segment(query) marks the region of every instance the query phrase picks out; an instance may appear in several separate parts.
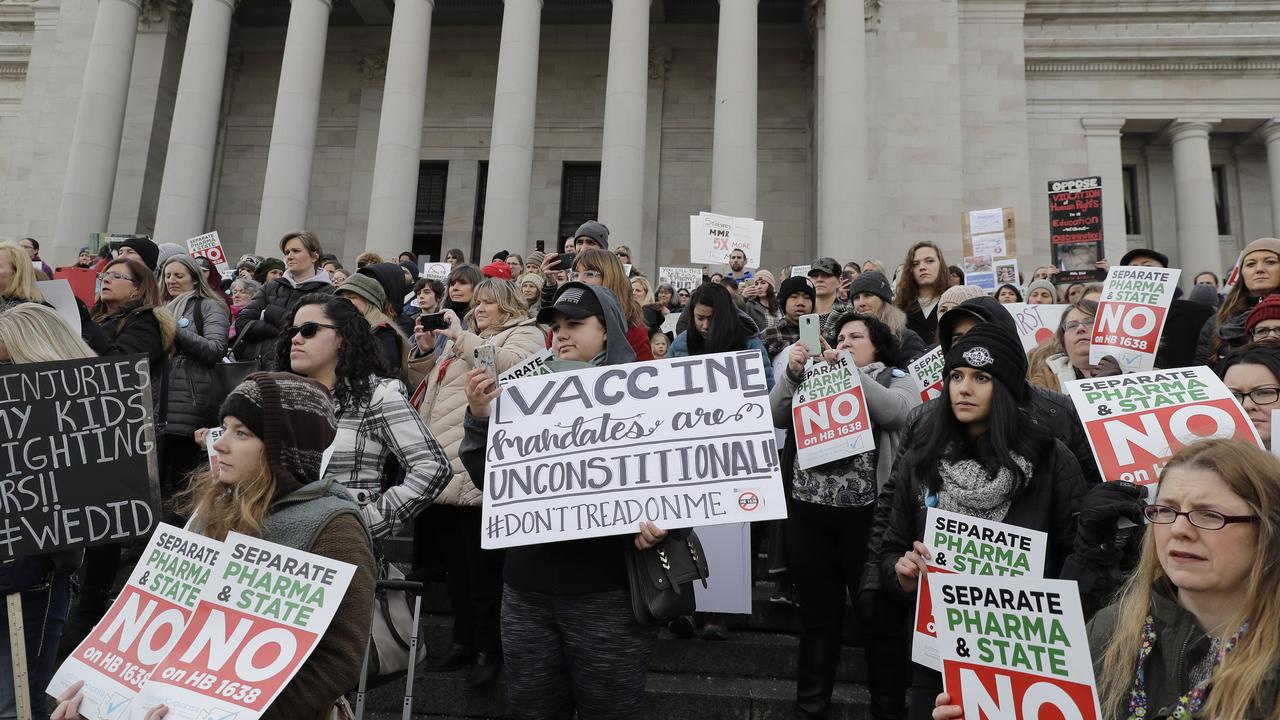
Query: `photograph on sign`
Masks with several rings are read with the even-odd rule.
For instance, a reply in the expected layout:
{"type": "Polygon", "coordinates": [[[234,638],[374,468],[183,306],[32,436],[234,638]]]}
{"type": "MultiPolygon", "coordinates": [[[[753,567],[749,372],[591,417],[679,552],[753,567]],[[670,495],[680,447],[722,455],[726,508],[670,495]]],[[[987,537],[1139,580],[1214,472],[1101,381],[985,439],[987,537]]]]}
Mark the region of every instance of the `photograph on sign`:
{"type": "Polygon", "coordinates": [[[965,284],[976,286],[988,292],[994,292],[997,286],[995,265],[993,258],[989,255],[965,256],[962,261],[962,269],[965,275],[965,284]]]}
{"type": "Polygon", "coordinates": [[[698,268],[674,267],[665,266],[659,268],[659,285],[664,284],[670,285],[677,291],[683,289],[691,291],[697,288],[702,282],[702,270],[698,268]]]}
{"type": "Polygon", "coordinates": [[[940,345],[908,365],[908,371],[916,385],[921,397],[922,402],[927,402],[941,395],[943,380],[942,373],[946,363],[940,345]]]}
{"type": "Polygon", "coordinates": [[[1009,284],[1017,286],[1021,285],[1018,261],[1016,258],[996,259],[993,265],[995,272],[997,285],[1009,284]]]}
{"type": "Polygon", "coordinates": [[[1177,269],[1119,266],[1110,268],[1098,306],[1091,337],[1089,364],[1096,365],[1106,356],[1114,356],[1123,371],[1128,373],[1153,369],[1161,335],[1177,285],[1181,271],[1177,269]]]}
{"type": "Polygon", "coordinates": [[[1049,181],[1048,186],[1050,241],[1054,265],[1060,270],[1055,281],[1062,283],[1101,281],[1107,273],[1095,265],[1104,255],[1103,239],[1102,188],[1101,177],[1094,177],[1049,181]]]}
{"type": "Polygon", "coordinates": [[[1024,351],[1029,352],[1039,346],[1054,339],[1061,318],[1069,306],[1062,304],[1043,304],[1009,303],[1001,306],[1013,317],[1024,351]]]}
{"type": "Polygon", "coordinates": [[[840,353],[836,362],[830,364],[819,358],[809,358],[803,380],[792,397],[792,415],[797,451],[797,461],[802,469],[810,469],[830,462],[870,451],[875,445],[860,375],[849,353],[845,351],[840,353]]]}
{"type": "Polygon", "coordinates": [[[750,218],[741,218],[705,212],[690,217],[690,262],[726,265],[733,250],[740,249],[747,255],[747,267],[758,267],[760,263],[763,234],[763,222],[750,218]]]}

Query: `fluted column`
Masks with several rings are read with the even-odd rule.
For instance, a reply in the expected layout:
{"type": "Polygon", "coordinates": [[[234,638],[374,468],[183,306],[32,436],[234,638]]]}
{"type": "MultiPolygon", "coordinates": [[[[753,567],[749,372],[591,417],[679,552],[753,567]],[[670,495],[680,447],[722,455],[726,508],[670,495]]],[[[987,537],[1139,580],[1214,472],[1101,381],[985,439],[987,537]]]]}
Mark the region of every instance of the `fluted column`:
{"type": "Polygon", "coordinates": [[[711,198],[711,208],[713,212],[743,217],[755,217],[757,186],[757,111],[758,75],[757,0],[720,0],[716,75],[711,198]]]}
{"type": "Polygon", "coordinates": [[[868,153],[867,145],[865,28],[863,3],[826,0],[822,49],[825,71],[822,82],[821,105],[822,130],[820,146],[819,220],[818,256],[848,257],[851,241],[865,247],[865,206],[868,153]]]}
{"type": "Polygon", "coordinates": [[[1209,149],[1209,133],[1218,120],[1176,120],[1168,129],[1172,147],[1174,180],[1175,208],[1180,265],[1187,285],[1197,273],[1207,270],[1220,274],[1223,270],[1219,241],[1214,189],[1209,149]]]}
{"type": "Polygon", "coordinates": [[[1273,236],[1280,237],[1280,120],[1270,120],[1262,130],[1262,136],[1265,140],[1266,146],[1270,185],[1272,228],[1273,236]]]}
{"type": "Polygon", "coordinates": [[[1125,227],[1124,186],[1121,147],[1121,130],[1126,120],[1117,118],[1086,118],[1081,120],[1085,133],[1089,175],[1100,176],[1102,184],[1102,196],[1104,257],[1116,265],[1127,251],[1127,235],[1125,227]]]}
{"type": "MultiPolygon", "coordinates": [[[[65,254],[87,242],[89,233],[106,231],[118,165],[140,8],[137,0],[99,0],[80,96],[56,226],[54,247],[65,254]]],[[[53,258],[59,256],[52,249],[46,253],[53,258]]]]}
{"type": "Polygon", "coordinates": [[[427,85],[429,46],[434,0],[397,0],[394,11],[373,175],[366,248],[379,252],[385,257],[393,257],[412,246],[427,85]]]}
{"type": "Polygon", "coordinates": [[[536,107],[536,99],[542,0],[505,0],[496,83],[481,252],[480,258],[485,260],[501,249],[524,253],[528,244],[528,228],[536,107]]]}
{"type": "Polygon", "coordinates": [[[606,93],[598,218],[611,228],[611,243],[630,245],[635,263],[651,264],[652,258],[644,254],[642,233],[645,175],[648,85],[649,0],[613,0],[606,93]]]}
{"type": "Polygon", "coordinates": [[[175,103],[155,226],[156,242],[181,242],[210,230],[204,226],[214,165],[232,16],[238,0],[193,0],[192,10],[175,103]]]}
{"type": "Polygon", "coordinates": [[[282,234],[305,227],[317,128],[328,22],[331,6],[330,0],[292,0],[283,56],[267,163],[255,251],[261,255],[279,255],[278,243],[282,234]]]}

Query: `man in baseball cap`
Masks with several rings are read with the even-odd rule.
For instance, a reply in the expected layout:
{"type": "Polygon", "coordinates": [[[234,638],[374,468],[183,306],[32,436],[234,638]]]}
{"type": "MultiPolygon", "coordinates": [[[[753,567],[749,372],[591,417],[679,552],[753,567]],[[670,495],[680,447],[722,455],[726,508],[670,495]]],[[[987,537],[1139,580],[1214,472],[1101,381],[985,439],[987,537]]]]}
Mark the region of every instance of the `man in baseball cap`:
{"type": "Polygon", "coordinates": [[[841,264],[833,257],[821,257],[812,261],[808,274],[815,290],[815,308],[811,311],[820,315],[823,335],[831,335],[833,328],[827,328],[827,323],[834,317],[841,315],[850,309],[849,302],[839,299],[838,293],[841,288],[841,264]]]}

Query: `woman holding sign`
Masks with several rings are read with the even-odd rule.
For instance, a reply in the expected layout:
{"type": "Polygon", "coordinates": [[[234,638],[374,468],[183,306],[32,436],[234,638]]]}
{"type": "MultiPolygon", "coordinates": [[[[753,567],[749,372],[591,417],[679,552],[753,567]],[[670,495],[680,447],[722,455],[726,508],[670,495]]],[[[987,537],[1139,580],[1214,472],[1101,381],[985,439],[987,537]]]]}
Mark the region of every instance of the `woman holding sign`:
{"type": "Polygon", "coordinates": [[[1107,356],[1096,366],[1089,363],[1092,332],[1098,306],[1096,302],[1089,300],[1078,300],[1063,313],[1052,343],[1045,344],[1057,352],[1049,353],[1042,363],[1035,363],[1030,366],[1027,379],[1033,384],[1057,392],[1063,392],[1064,382],[1095,377],[1103,377],[1121,374],[1119,365],[1112,356],[1107,356]]]}
{"type": "MultiPolygon", "coordinates": [[[[781,456],[785,484],[790,488],[788,557],[798,595],[802,627],[799,645],[796,702],[805,715],[824,718],[829,707],[839,659],[847,595],[855,595],[866,556],[876,497],[891,473],[900,428],[904,427],[910,410],[921,401],[912,379],[896,366],[900,349],[893,331],[875,317],[849,312],[834,320],[836,349],[827,349],[816,363],[837,361],[838,353],[848,352],[859,373],[868,417],[875,434],[875,449],[804,470],[798,461],[792,399],[803,380],[810,353],[802,341],[790,346],[786,370],[769,395],[775,426],[789,431],[781,456]]],[[[898,652],[901,662],[890,661],[894,647],[876,647],[877,662],[869,664],[868,675],[873,705],[888,710],[883,687],[895,684],[891,674],[907,672],[906,656],[898,652]]],[[[899,701],[903,684],[897,681],[899,701]]]]}

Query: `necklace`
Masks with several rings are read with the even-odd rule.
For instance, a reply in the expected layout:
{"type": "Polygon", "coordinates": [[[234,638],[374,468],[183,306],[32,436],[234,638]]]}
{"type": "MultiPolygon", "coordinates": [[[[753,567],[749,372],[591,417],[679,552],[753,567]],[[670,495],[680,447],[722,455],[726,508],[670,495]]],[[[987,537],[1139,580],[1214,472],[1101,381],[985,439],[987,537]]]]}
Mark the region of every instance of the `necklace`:
{"type": "MultiPolygon", "coordinates": [[[[1215,656],[1206,677],[1188,692],[1180,695],[1169,717],[1175,720],[1190,720],[1203,704],[1212,675],[1225,656],[1235,648],[1240,638],[1247,631],[1249,623],[1247,619],[1215,656]]],[[[1147,717],[1147,705],[1148,701],[1145,684],[1145,665],[1156,642],[1156,635],[1153,616],[1148,615],[1144,624],[1142,634],[1142,644],[1137,662],[1135,681],[1128,700],[1129,720],[1141,720],[1147,717]]]]}

